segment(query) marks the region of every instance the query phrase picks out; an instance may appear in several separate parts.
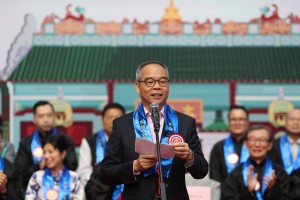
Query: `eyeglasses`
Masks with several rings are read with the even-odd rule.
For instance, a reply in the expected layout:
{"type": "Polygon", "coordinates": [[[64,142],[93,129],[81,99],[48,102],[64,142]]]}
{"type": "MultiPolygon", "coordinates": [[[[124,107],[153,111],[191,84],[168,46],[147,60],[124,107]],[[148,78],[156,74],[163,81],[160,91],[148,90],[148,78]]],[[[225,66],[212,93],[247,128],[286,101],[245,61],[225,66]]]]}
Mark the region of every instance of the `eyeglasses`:
{"type": "Polygon", "coordinates": [[[166,87],[168,85],[169,79],[165,78],[162,78],[158,80],[150,79],[148,79],[144,81],[138,81],[138,83],[142,83],[141,82],[145,83],[147,87],[153,87],[156,83],[157,81],[159,85],[163,87],[166,87]]]}
{"type": "Polygon", "coordinates": [[[300,118],[294,117],[290,117],[286,118],[290,121],[293,121],[300,122],[300,118]]]}
{"type": "Polygon", "coordinates": [[[245,139],[249,142],[249,143],[253,145],[254,143],[255,145],[257,141],[258,144],[264,145],[266,145],[271,141],[269,139],[263,138],[251,138],[253,137],[245,139]]]}

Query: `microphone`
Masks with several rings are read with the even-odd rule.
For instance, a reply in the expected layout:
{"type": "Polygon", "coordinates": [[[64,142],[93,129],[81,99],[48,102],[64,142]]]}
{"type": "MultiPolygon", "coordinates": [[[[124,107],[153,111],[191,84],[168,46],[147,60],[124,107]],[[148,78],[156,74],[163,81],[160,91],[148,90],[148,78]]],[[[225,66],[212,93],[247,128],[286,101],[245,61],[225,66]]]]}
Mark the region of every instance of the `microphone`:
{"type": "Polygon", "coordinates": [[[160,126],[160,121],[159,106],[157,103],[151,103],[150,108],[152,116],[151,114],[151,116],[154,127],[154,131],[157,132],[159,132],[160,126]]]}

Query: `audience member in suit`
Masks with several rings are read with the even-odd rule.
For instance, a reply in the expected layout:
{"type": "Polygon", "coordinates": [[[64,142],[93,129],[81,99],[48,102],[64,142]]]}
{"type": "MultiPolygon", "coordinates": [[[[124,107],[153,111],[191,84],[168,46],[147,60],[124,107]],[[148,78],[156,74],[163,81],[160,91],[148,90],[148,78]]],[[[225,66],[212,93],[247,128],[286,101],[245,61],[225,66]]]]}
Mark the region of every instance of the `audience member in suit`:
{"type": "Polygon", "coordinates": [[[228,113],[229,129],[230,134],[229,137],[216,143],[213,148],[210,155],[210,170],[209,174],[211,179],[221,182],[224,182],[228,174],[240,163],[244,162],[249,156],[248,151],[244,144],[243,138],[246,131],[249,125],[248,112],[245,107],[236,105],[231,107],[230,108],[228,113]]]}
{"type": "Polygon", "coordinates": [[[55,111],[53,105],[46,101],[38,101],[33,108],[33,121],[37,128],[34,133],[22,139],[19,146],[15,161],[15,168],[16,166],[15,174],[18,174],[19,180],[17,181],[16,190],[19,195],[23,196],[26,190],[27,185],[30,178],[35,171],[42,170],[45,168],[45,163],[43,157],[43,153],[42,144],[46,139],[52,135],[61,134],[67,139],[68,145],[67,155],[64,161],[65,166],[69,169],[75,171],[77,167],[77,160],[75,152],[75,146],[72,139],[68,136],[58,131],[55,127],[55,111]]]}
{"type": "Polygon", "coordinates": [[[81,181],[85,188],[87,198],[95,200],[100,199],[102,200],[107,199],[116,199],[120,196],[123,189],[123,185],[115,186],[104,186],[99,179],[97,174],[99,170],[94,171],[92,178],[91,175],[95,166],[103,160],[105,154],[107,141],[112,131],[112,124],[113,120],[125,114],[125,110],[121,104],[115,103],[109,103],[103,108],[102,113],[102,121],[103,129],[94,134],[92,134],[83,139],[79,151],[79,165],[76,172],[80,175],[81,181]]]}
{"type": "MultiPolygon", "coordinates": [[[[12,199],[12,195],[14,192],[13,188],[12,187],[11,180],[10,180],[13,174],[13,164],[8,160],[0,155],[0,200],[8,200],[12,199]]],[[[3,133],[1,127],[0,129],[0,152],[2,149],[2,139],[3,133]]]]}
{"type": "Polygon", "coordinates": [[[270,153],[270,158],[275,162],[279,164],[284,167],[287,173],[290,174],[295,170],[299,168],[300,168],[300,147],[299,149],[300,143],[300,109],[294,109],[290,111],[289,111],[286,118],[285,129],[286,129],[286,133],[282,136],[274,141],[274,144],[270,153]]]}
{"type": "Polygon", "coordinates": [[[160,190],[157,164],[158,158],[153,154],[138,154],[135,150],[135,142],[136,138],[142,138],[156,143],[156,138],[152,121],[150,105],[156,102],[159,106],[160,121],[156,123],[160,125],[159,131],[160,143],[167,144],[171,144],[175,153],[175,157],[162,159],[162,172],[163,178],[166,188],[166,196],[168,200],[178,199],[183,200],[189,199],[185,182],[185,173],[188,172],[196,179],[201,179],[205,177],[208,172],[208,164],[203,155],[195,124],[195,119],[173,110],[170,105],[166,103],[169,93],[169,74],[166,65],[156,61],[149,61],[141,64],[137,69],[136,74],[136,92],[140,95],[141,101],[136,110],[113,121],[113,130],[107,145],[107,152],[101,164],[101,179],[106,184],[124,184],[124,190],[122,194],[122,200],[146,200],[155,199],[160,197],[160,190]]]}
{"type": "Polygon", "coordinates": [[[250,156],[244,163],[242,163],[229,174],[226,180],[222,185],[222,198],[226,200],[254,200],[258,199],[273,200],[286,200],[290,199],[290,179],[283,167],[271,161],[267,155],[269,150],[272,148],[272,134],[269,129],[262,125],[254,125],[249,128],[245,136],[245,144],[249,150],[250,156]]]}

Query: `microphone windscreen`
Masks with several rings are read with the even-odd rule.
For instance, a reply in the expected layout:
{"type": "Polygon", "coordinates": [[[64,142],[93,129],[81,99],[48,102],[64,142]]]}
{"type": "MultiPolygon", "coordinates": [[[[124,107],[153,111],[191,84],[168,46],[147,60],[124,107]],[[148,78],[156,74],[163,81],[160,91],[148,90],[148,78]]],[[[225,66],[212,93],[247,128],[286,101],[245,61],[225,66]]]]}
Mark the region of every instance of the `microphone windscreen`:
{"type": "Polygon", "coordinates": [[[155,109],[159,110],[159,105],[155,102],[153,103],[151,103],[150,106],[151,111],[153,111],[155,109]]]}

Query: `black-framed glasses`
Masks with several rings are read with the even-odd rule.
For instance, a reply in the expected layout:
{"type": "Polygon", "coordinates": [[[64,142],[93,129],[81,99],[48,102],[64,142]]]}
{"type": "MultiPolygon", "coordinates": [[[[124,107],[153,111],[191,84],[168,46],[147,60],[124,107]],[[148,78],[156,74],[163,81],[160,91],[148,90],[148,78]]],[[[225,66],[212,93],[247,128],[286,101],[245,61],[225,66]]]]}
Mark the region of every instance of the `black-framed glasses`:
{"type": "Polygon", "coordinates": [[[246,139],[249,143],[253,145],[254,144],[257,142],[258,143],[262,145],[265,145],[269,143],[270,141],[270,139],[264,138],[257,138],[251,137],[246,139]]]}
{"type": "Polygon", "coordinates": [[[290,121],[293,121],[300,122],[300,118],[294,117],[290,117],[286,118],[290,121]]]}
{"type": "Polygon", "coordinates": [[[148,87],[153,87],[156,83],[157,81],[159,85],[163,87],[166,87],[168,85],[169,81],[170,80],[166,78],[162,78],[158,80],[150,79],[148,79],[144,81],[138,81],[140,84],[141,82],[146,83],[144,84],[148,87]]]}

